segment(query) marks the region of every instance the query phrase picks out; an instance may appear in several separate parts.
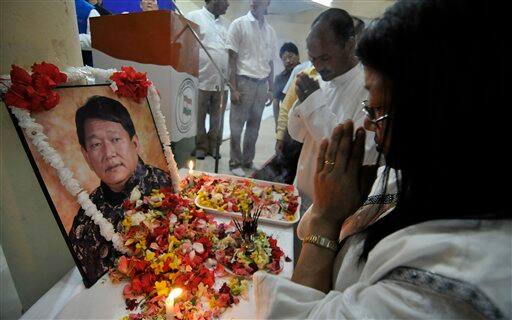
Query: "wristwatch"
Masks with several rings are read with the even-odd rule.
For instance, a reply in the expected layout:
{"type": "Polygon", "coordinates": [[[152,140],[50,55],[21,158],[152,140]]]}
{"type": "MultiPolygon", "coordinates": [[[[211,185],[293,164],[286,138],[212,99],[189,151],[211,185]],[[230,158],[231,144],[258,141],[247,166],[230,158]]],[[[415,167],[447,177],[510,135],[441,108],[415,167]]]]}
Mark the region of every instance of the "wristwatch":
{"type": "Polygon", "coordinates": [[[335,252],[338,252],[339,248],[338,242],[318,235],[312,234],[304,238],[303,242],[306,243],[310,243],[321,247],[326,248],[335,252]]]}

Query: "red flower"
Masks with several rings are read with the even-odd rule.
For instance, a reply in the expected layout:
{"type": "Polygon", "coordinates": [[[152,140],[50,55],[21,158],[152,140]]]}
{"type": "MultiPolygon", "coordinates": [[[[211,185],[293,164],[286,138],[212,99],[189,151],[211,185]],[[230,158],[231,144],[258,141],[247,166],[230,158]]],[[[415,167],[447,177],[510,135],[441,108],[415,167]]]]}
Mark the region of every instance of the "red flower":
{"type": "Polygon", "coordinates": [[[145,274],[133,278],[130,284],[131,284],[131,290],[133,294],[140,294],[144,293],[148,294],[152,292],[154,285],[155,280],[156,282],[156,277],[157,276],[152,273],[145,273],[145,274]]]}
{"type": "Polygon", "coordinates": [[[215,277],[214,272],[204,267],[199,267],[199,270],[179,275],[175,280],[175,284],[183,288],[192,293],[196,292],[200,283],[211,288],[213,288],[215,281],[215,277]]]}
{"type": "Polygon", "coordinates": [[[174,235],[176,238],[180,240],[184,238],[187,232],[187,226],[185,225],[180,225],[174,229],[174,235]]]}
{"type": "Polygon", "coordinates": [[[117,267],[119,271],[120,272],[127,275],[127,276],[132,277],[145,271],[145,270],[149,264],[147,261],[139,259],[133,256],[128,258],[125,256],[121,256],[118,260],[118,267],[117,267]]]}
{"type": "Polygon", "coordinates": [[[7,105],[25,109],[32,111],[38,111],[49,110],[56,106],[61,99],[57,93],[52,91],[56,86],[67,81],[67,76],[59,71],[55,65],[44,62],[40,64],[34,64],[32,67],[32,75],[20,67],[13,65],[10,73],[11,77],[11,85],[9,89],[3,97],[7,105]]]}
{"type": "Polygon", "coordinates": [[[126,309],[132,311],[136,309],[138,305],[138,303],[136,299],[125,299],[126,309]]]}
{"type": "Polygon", "coordinates": [[[134,201],[129,200],[131,199],[126,199],[125,201],[124,199],[123,206],[122,204],[124,210],[126,211],[131,210],[135,208],[136,202],[134,201]]]}
{"type": "Polygon", "coordinates": [[[219,290],[219,295],[218,304],[222,307],[228,307],[232,305],[235,301],[233,296],[231,293],[231,289],[227,285],[225,282],[219,290]]]}
{"type": "Polygon", "coordinates": [[[128,274],[129,272],[129,260],[123,254],[118,260],[118,267],[117,267],[120,272],[124,274],[128,274]]]}
{"type": "Polygon", "coordinates": [[[35,75],[43,75],[47,77],[49,79],[55,84],[65,83],[67,81],[67,77],[66,74],[60,72],[60,70],[54,65],[43,61],[41,64],[34,64],[31,68],[34,76],[35,75]]]}
{"type": "Polygon", "coordinates": [[[271,248],[271,254],[273,259],[279,262],[280,258],[284,255],[284,252],[278,247],[277,242],[278,241],[271,237],[269,237],[268,240],[269,244],[271,248]]]}
{"type": "Polygon", "coordinates": [[[146,73],[142,73],[136,72],[133,67],[122,67],[120,72],[116,72],[109,78],[116,83],[117,87],[118,88],[116,92],[119,96],[123,96],[131,98],[138,103],[142,99],[147,96],[148,87],[152,84],[147,78],[146,73]]]}

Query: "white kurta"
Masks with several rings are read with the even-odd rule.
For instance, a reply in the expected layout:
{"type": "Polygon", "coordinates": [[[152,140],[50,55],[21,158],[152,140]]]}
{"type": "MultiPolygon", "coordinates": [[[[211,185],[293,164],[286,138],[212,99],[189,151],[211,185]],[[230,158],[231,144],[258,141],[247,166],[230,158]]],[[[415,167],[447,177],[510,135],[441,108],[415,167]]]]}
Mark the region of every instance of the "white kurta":
{"type": "MultiPolygon", "coordinates": [[[[306,196],[310,202],[313,197],[314,185],[313,180],[316,167],[316,161],[320,143],[323,138],[329,138],[335,126],[348,119],[352,119],[356,128],[363,125],[365,116],[362,110],[361,102],[369,97],[367,91],[364,87],[364,70],[362,64],[357,64],[351,70],[324,84],[301,103],[295,104],[290,112],[288,122],[288,132],[293,139],[303,143],[302,149],[297,168],[297,186],[302,196],[306,196]]],[[[367,131],[365,164],[374,164],[377,157],[373,133],[367,131]]]]}
{"type": "MultiPolygon", "coordinates": [[[[228,79],[228,54],[227,43],[228,30],[230,23],[225,17],[221,16],[217,18],[204,7],[201,9],[190,12],[187,16],[188,19],[199,25],[200,29],[200,37],[202,42],[214,60],[217,65],[221,70],[225,78],[228,79]]],[[[220,90],[221,78],[218,72],[202,47],[199,52],[199,89],[206,91],[215,91],[220,90]]]]}
{"type": "Polygon", "coordinates": [[[258,319],[271,318],[302,319],[306,318],[323,319],[390,319],[394,318],[411,319],[423,318],[430,319],[451,318],[455,319],[512,318],[512,222],[508,220],[489,221],[473,220],[439,220],[421,223],[398,231],[381,240],[371,252],[366,263],[357,264],[363,243],[360,235],[350,237],[336,259],[333,270],[333,289],[328,294],[260,271],[253,276],[258,319]]]}

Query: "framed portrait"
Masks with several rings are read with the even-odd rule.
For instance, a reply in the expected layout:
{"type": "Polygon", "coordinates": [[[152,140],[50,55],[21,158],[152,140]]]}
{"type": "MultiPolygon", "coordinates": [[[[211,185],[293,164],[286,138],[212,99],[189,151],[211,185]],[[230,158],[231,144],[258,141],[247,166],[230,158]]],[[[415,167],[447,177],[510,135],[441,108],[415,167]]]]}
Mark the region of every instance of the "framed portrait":
{"type": "MultiPolygon", "coordinates": [[[[116,231],[123,226],[123,202],[129,198],[133,191],[148,195],[152,189],[172,187],[167,161],[147,97],[137,102],[132,99],[117,96],[109,84],[59,87],[53,90],[60,95],[60,101],[57,106],[48,111],[31,114],[37,124],[41,125],[48,140],[48,144],[59,154],[64,166],[68,168],[99,211],[112,225],[116,231]]],[[[30,138],[30,130],[22,130],[15,117],[11,115],[22,142],[56,220],[84,280],[84,284],[89,287],[105,274],[112,265],[120,253],[115,250],[111,241],[107,241],[102,235],[99,227],[86,212],[75,196],[68,191],[54,166],[50,166],[51,159],[43,159],[30,138]]]]}

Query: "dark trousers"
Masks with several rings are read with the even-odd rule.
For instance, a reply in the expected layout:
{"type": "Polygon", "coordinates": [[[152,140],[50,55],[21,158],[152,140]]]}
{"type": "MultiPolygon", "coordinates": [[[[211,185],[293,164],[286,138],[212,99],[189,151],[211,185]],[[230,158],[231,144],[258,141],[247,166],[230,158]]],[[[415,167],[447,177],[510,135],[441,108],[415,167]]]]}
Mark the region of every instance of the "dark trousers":
{"type": "MultiPolygon", "coordinates": [[[[196,149],[201,149],[214,155],[216,154],[217,140],[220,136],[219,146],[222,139],[221,135],[222,135],[223,128],[221,127],[224,114],[221,110],[221,91],[209,91],[199,90],[198,99],[198,117],[196,143],[196,149]],[[206,133],[205,124],[206,114],[209,114],[209,131],[206,133]]],[[[226,105],[227,99],[227,90],[224,93],[224,106],[226,105]]]]}

